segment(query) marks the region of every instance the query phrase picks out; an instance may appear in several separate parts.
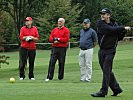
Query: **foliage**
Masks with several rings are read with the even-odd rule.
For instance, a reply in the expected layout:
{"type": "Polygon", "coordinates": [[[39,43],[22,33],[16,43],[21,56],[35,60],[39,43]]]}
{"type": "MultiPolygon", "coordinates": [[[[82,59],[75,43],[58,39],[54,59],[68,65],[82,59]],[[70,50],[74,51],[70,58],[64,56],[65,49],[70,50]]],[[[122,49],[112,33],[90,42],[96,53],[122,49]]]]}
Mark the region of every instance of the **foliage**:
{"type": "MultiPolygon", "coordinates": [[[[117,20],[120,24],[122,24],[126,26],[133,26],[133,19],[132,21],[133,15],[133,4],[132,0],[0,0],[0,18],[0,33],[7,43],[19,43],[19,38],[18,40],[19,32],[20,28],[24,25],[24,19],[28,16],[29,16],[33,17],[34,21],[34,25],[38,26],[40,37],[40,42],[48,42],[49,35],[53,28],[57,26],[57,22],[58,18],[63,17],[67,20],[66,21],[65,25],[69,28],[71,33],[71,37],[70,41],[74,41],[74,42],[78,41],[79,35],[79,31],[82,27],[81,24],[85,18],[89,18],[91,21],[91,27],[95,29],[96,31],[96,23],[99,18],[100,18],[99,13],[99,11],[103,8],[107,7],[107,8],[111,9],[112,13],[112,17],[117,20]]],[[[128,32],[127,36],[131,36],[133,35],[131,30],[131,32],[128,32]]],[[[43,46],[39,48],[46,48],[47,46],[45,47],[43,46]]],[[[10,49],[13,48],[9,46],[10,49]]]]}
{"type": "MultiPolygon", "coordinates": [[[[16,31],[14,27],[15,27],[15,25],[12,19],[12,18],[8,13],[4,12],[0,15],[4,18],[1,19],[2,27],[3,31],[1,33],[0,31],[1,36],[4,41],[4,44],[6,44],[10,43],[8,44],[13,43],[18,43],[18,38],[19,34],[15,34],[15,30],[16,31]],[[5,17],[6,16],[8,17],[5,17]]],[[[18,47],[8,46],[4,46],[4,50],[7,51],[8,50],[12,50],[18,47]]]]}
{"type": "MultiPolygon", "coordinates": [[[[2,43],[4,42],[4,40],[1,33],[3,32],[3,29],[0,27],[0,52],[3,52],[4,51],[4,47],[2,46],[2,43]]],[[[0,68],[1,68],[1,63],[3,63],[3,64],[6,63],[6,64],[10,64],[6,61],[10,57],[3,55],[2,56],[0,55],[0,68]]],[[[0,21],[1,21],[2,17],[0,13],[0,21]]],[[[0,12],[1,13],[1,12],[0,12]]],[[[1,24],[1,23],[0,24],[1,24]]],[[[1,26],[1,25],[0,25],[1,26]]]]}
{"type": "Polygon", "coordinates": [[[6,12],[10,14],[10,15],[13,19],[14,23],[16,24],[17,32],[19,32],[21,27],[24,25],[24,21],[27,16],[32,16],[33,18],[39,16],[41,13],[43,5],[45,0],[1,0],[0,5],[1,5],[1,9],[6,12]]]}
{"type": "Polygon", "coordinates": [[[91,21],[91,26],[94,28],[96,28],[96,22],[99,18],[99,12],[101,9],[101,2],[103,1],[99,0],[72,0],[72,4],[74,5],[78,3],[82,4],[81,5],[82,8],[83,6],[83,10],[80,15],[80,22],[84,22],[82,21],[86,18],[89,18],[91,21]]]}
{"type": "Polygon", "coordinates": [[[9,57],[4,55],[0,55],[0,67],[1,69],[1,64],[5,64],[9,65],[9,61],[8,63],[7,60],[9,57]]]}
{"type": "Polygon", "coordinates": [[[127,25],[132,22],[130,21],[133,21],[132,19],[133,17],[133,12],[132,14],[133,10],[133,4],[132,0],[112,0],[108,1],[104,3],[103,2],[101,6],[104,7],[109,7],[107,8],[111,9],[112,13],[112,17],[122,24],[125,25],[127,25]]]}
{"type": "MultiPolygon", "coordinates": [[[[101,7],[109,7],[107,8],[111,9],[112,13],[112,17],[118,22],[120,22],[118,23],[126,26],[133,26],[133,12],[132,14],[133,10],[133,4],[132,0],[112,0],[108,1],[108,0],[106,2],[101,4],[101,7]]],[[[129,31],[126,35],[127,36],[132,36],[133,31],[129,31]]]]}
{"type": "MultiPolygon", "coordinates": [[[[46,5],[44,8],[44,12],[42,13],[44,13],[41,17],[43,18],[39,18],[39,23],[37,23],[39,29],[40,37],[40,42],[48,42],[49,35],[54,28],[58,26],[57,25],[58,18],[62,18],[61,17],[66,19],[65,26],[69,28],[71,35],[71,37],[76,36],[79,34],[80,23],[77,23],[79,16],[80,12],[81,14],[82,8],[80,10],[79,7],[81,5],[77,4],[72,6],[70,0],[46,0],[48,1],[44,4],[46,5]]],[[[71,39],[71,41],[75,41],[73,40],[71,39]]],[[[76,42],[76,37],[75,40],[76,42]]]]}
{"type": "Polygon", "coordinates": [[[4,41],[2,36],[3,30],[2,25],[2,21],[1,23],[3,16],[1,14],[1,10],[0,12],[0,52],[3,51],[4,51],[4,46],[3,48],[2,44],[4,41]]]}
{"type": "MultiPolygon", "coordinates": [[[[24,21],[27,16],[29,16],[33,17],[33,19],[38,16],[42,14],[41,13],[43,6],[44,3],[42,3],[46,0],[0,0],[0,10],[3,11],[3,16],[5,16],[3,17],[8,16],[2,20],[2,25],[4,28],[3,36],[5,39],[7,44],[8,43],[17,43],[15,42],[19,43],[19,37],[18,39],[20,28],[24,25],[24,21]]],[[[12,46],[8,46],[7,50],[12,49],[12,46]]]]}

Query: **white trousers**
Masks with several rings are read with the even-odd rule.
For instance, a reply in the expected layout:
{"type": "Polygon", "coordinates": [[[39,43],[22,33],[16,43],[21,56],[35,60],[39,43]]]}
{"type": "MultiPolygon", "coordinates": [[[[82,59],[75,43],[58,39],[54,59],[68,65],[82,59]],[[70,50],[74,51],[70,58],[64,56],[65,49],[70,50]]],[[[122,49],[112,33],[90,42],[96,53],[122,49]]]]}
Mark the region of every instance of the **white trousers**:
{"type": "Polygon", "coordinates": [[[83,81],[87,80],[91,80],[92,72],[92,65],[93,51],[93,47],[92,49],[82,50],[80,48],[79,57],[79,64],[80,68],[81,80],[83,81]]]}

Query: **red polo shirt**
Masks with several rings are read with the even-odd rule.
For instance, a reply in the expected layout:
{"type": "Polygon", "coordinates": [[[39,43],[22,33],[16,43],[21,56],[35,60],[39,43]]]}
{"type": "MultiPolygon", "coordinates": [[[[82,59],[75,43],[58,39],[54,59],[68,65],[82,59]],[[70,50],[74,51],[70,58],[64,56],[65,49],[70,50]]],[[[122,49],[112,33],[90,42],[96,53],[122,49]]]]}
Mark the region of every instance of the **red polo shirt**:
{"type": "Polygon", "coordinates": [[[36,46],[35,41],[32,41],[28,42],[24,40],[23,39],[24,36],[31,36],[35,37],[39,39],[39,36],[37,28],[34,26],[30,28],[28,28],[25,26],[23,26],[20,31],[20,36],[19,37],[21,41],[21,47],[28,49],[36,49],[36,46]]]}
{"type": "Polygon", "coordinates": [[[69,40],[70,36],[70,32],[69,29],[64,26],[60,29],[58,27],[53,29],[49,38],[49,41],[53,43],[52,46],[55,47],[67,47],[68,45],[69,40]],[[55,41],[53,39],[55,38],[60,38],[59,43],[54,44],[53,42],[55,41]]]}

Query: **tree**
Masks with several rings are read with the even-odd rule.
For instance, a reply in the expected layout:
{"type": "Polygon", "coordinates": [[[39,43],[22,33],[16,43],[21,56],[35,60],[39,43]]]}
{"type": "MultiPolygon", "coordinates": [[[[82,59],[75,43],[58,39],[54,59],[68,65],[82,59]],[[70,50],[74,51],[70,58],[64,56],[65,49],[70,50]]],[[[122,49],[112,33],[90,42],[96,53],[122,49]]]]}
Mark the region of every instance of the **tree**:
{"type": "MultiPolygon", "coordinates": [[[[1,22],[2,22],[2,26],[4,30],[1,34],[2,34],[2,36],[6,42],[7,43],[16,43],[20,44],[19,41],[19,35],[21,27],[24,25],[24,21],[27,16],[31,16],[35,21],[36,23],[37,17],[41,15],[43,10],[42,9],[44,5],[45,0],[0,0],[0,11],[2,11],[2,16],[3,14],[4,18],[1,22]]],[[[6,46],[6,50],[14,49],[15,48],[19,48],[15,46],[13,46],[15,47],[11,46],[6,46]]]]}
{"type": "MultiPolygon", "coordinates": [[[[132,0],[112,0],[108,1],[108,0],[106,2],[102,3],[101,7],[109,7],[107,8],[111,9],[112,13],[112,18],[113,18],[118,22],[120,22],[118,23],[126,26],[133,26],[133,12],[132,14],[133,10],[133,4],[132,0]]],[[[130,31],[125,35],[129,36],[133,36],[133,31],[130,31]]]]}
{"type": "Polygon", "coordinates": [[[101,2],[105,0],[72,0],[72,4],[74,5],[78,3],[82,4],[81,5],[82,8],[83,6],[82,14],[81,12],[79,19],[80,19],[80,23],[81,21],[82,23],[85,18],[89,18],[90,19],[92,24],[91,25],[94,29],[96,26],[96,24],[95,24],[99,17],[99,12],[101,8],[101,2]]]}
{"type": "Polygon", "coordinates": [[[127,25],[130,23],[130,25],[133,20],[132,21],[133,16],[133,12],[132,14],[133,10],[133,4],[132,0],[109,0],[111,1],[107,1],[103,3],[102,3],[101,7],[109,7],[107,8],[111,9],[112,13],[112,17],[122,24],[127,25]]]}
{"type": "Polygon", "coordinates": [[[132,0],[72,0],[72,4],[74,5],[78,3],[81,3],[81,6],[84,8],[82,14],[81,12],[80,19],[84,20],[83,19],[88,17],[89,18],[90,18],[92,23],[92,27],[95,28],[96,26],[96,24],[95,24],[98,19],[100,18],[99,13],[99,11],[103,8],[108,8],[112,10],[112,17],[122,24],[125,25],[133,26],[133,19],[132,21],[133,15],[133,4],[132,0]]]}
{"type": "Polygon", "coordinates": [[[4,47],[2,45],[3,40],[2,36],[3,28],[1,27],[2,25],[1,26],[2,22],[1,23],[2,19],[1,12],[0,10],[0,52],[3,51],[4,51],[4,47]]]}
{"type": "Polygon", "coordinates": [[[32,16],[33,18],[38,16],[40,15],[42,10],[40,9],[42,9],[44,5],[43,5],[45,0],[1,0],[0,5],[1,5],[1,9],[6,12],[10,14],[10,15],[13,19],[15,24],[15,27],[18,34],[20,32],[20,28],[24,25],[24,21],[27,16],[32,16]]]}
{"type": "Polygon", "coordinates": [[[40,38],[40,42],[48,42],[49,34],[53,28],[57,26],[57,21],[59,17],[63,17],[67,20],[65,25],[70,29],[71,33],[71,41],[77,41],[78,35],[79,35],[79,31],[82,27],[81,24],[85,18],[89,18],[90,19],[92,24],[91,25],[95,30],[96,28],[96,21],[100,18],[99,13],[101,9],[106,7],[112,10],[112,16],[119,22],[125,25],[133,26],[133,19],[132,21],[133,15],[133,4],[132,0],[83,0],[0,0],[0,9],[1,15],[5,17],[4,18],[0,18],[0,29],[0,33],[6,42],[7,43],[18,43],[19,39],[17,38],[19,35],[20,28],[24,25],[24,19],[28,16],[29,16],[33,17],[34,21],[34,23],[39,29],[40,38]]]}
{"type": "MultiPolygon", "coordinates": [[[[41,42],[48,42],[48,39],[49,35],[53,28],[57,27],[57,22],[59,17],[60,18],[62,17],[66,19],[65,25],[70,29],[71,37],[76,36],[78,33],[79,35],[79,30],[81,26],[80,27],[80,23],[77,23],[78,21],[79,16],[82,10],[82,8],[78,8],[81,6],[79,4],[73,5],[71,5],[71,0],[47,0],[45,4],[44,13],[41,17],[40,22],[38,26],[41,26],[39,27],[41,38],[41,42]]],[[[76,38],[71,38],[71,41],[76,40],[76,38]]]]}
{"type": "MultiPolygon", "coordinates": [[[[0,52],[4,52],[4,46],[3,48],[2,44],[4,41],[1,34],[3,31],[4,30],[0,27],[0,52]]],[[[4,55],[0,55],[0,69],[1,67],[1,63],[2,63],[5,64],[3,63],[10,64],[6,61],[8,58],[10,58],[4,55]]],[[[0,21],[1,22],[2,16],[1,15],[1,11],[0,13],[0,21]]],[[[0,24],[1,27],[1,23],[0,24]]]]}
{"type": "MultiPolygon", "coordinates": [[[[14,22],[11,16],[7,13],[3,11],[1,11],[1,16],[2,16],[0,21],[1,23],[2,32],[0,32],[0,34],[3,40],[4,40],[4,44],[13,43],[17,43],[18,41],[17,35],[15,33],[14,22]]],[[[4,51],[10,50],[15,48],[19,48],[15,46],[4,46],[4,51]]]]}

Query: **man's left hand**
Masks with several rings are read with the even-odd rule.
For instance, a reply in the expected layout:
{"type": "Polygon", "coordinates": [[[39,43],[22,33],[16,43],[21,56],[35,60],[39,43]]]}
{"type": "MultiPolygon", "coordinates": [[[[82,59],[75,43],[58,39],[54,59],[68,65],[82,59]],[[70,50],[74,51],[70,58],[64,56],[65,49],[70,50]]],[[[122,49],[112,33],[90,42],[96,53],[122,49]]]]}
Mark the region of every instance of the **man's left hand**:
{"type": "Polygon", "coordinates": [[[54,44],[60,43],[58,41],[54,41],[54,44]]]}
{"type": "Polygon", "coordinates": [[[57,41],[61,40],[59,39],[61,38],[55,38],[52,40],[57,41]]]}

